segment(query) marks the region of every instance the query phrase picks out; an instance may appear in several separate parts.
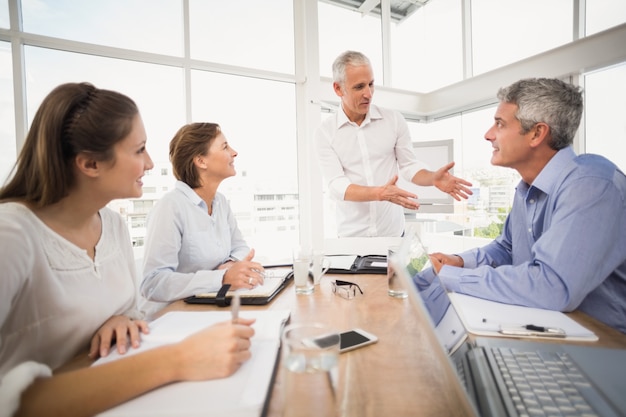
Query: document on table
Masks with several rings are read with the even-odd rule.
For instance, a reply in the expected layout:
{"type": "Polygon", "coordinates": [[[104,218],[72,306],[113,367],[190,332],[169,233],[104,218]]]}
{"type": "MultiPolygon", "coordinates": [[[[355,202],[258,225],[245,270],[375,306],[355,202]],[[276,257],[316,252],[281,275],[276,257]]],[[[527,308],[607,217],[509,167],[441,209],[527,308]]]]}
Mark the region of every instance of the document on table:
{"type": "Polygon", "coordinates": [[[325,257],[330,261],[330,269],[351,270],[355,262],[358,257],[357,255],[334,255],[325,257]]]}
{"type": "MultiPolygon", "coordinates": [[[[239,316],[247,318],[257,318],[254,324],[255,334],[251,340],[251,348],[252,358],[241,366],[234,374],[227,378],[204,381],[182,382],[170,384],[156,389],[100,414],[101,417],[126,416],[191,416],[224,415],[240,417],[260,416],[270,389],[280,345],[280,336],[283,324],[288,320],[290,314],[289,310],[268,310],[266,311],[242,311],[239,316]]],[[[150,323],[151,333],[142,336],[141,348],[128,350],[125,355],[120,355],[113,350],[110,355],[95,362],[93,366],[115,360],[160,346],[177,342],[198,331],[213,324],[231,319],[231,311],[209,311],[205,312],[169,312],[150,323]]]]}
{"type": "MultiPolygon", "coordinates": [[[[457,293],[449,293],[450,300],[460,317],[466,330],[471,333],[484,336],[508,336],[499,332],[503,328],[520,328],[529,324],[541,327],[562,329],[565,333],[565,340],[592,341],[597,341],[598,337],[593,332],[582,326],[562,312],[556,311],[501,303],[457,293]]],[[[551,336],[535,335],[531,338],[554,338],[551,336]]]]}

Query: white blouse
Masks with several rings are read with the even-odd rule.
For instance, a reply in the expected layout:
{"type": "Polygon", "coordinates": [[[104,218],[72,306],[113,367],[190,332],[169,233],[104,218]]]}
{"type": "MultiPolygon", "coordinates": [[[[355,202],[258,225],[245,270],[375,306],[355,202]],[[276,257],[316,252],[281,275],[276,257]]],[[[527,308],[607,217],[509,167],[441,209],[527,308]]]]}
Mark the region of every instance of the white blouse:
{"type": "MultiPolygon", "coordinates": [[[[17,203],[1,203],[0,211],[0,378],[23,362],[33,361],[54,369],[65,363],[81,351],[87,349],[94,334],[105,321],[115,315],[125,315],[135,318],[140,318],[137,306],[138,288],[132,250],[128,230],[121,217],[107,208],[101,209],[102,233],[96,246],[95,257],[93,261],[85,251],[59,235],[47,226],[24,205],[17,203]]],[[[0,387],[7,388],[6,381],[2,381],[0,387]]]]}

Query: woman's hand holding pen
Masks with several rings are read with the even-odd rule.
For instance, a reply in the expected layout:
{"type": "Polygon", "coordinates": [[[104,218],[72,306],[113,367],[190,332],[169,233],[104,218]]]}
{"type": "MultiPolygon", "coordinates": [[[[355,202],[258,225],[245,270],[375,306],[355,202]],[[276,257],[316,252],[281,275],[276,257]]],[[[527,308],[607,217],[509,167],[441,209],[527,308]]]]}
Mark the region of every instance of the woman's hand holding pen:
{"type": "Polygon", "coordinates": [[[216,324],[194,334],[188,337],[176,345],[177,355],[177,369],[180,373],[176,379],[188,381],[193,380],[202,380],[222,378],[232,375],[241,365],[251,357],[250,348],[251,344],[250,339],[254,334],[254,330],[251,326],[255,320],[239,317],[236,324],[229,321],[216,324]]]}
{"type": "Polygon", "coordinates": [[[451,255],[443,254],[438,252],[436,253],[429,254],[429,258],[434,270],[438,274],[441,269],[444,265],[459,267],[463,267],[464,263],[463,259],[457,255],[451,255]]]}
{"type": "Polygon", "coordinates": [[[261,264],[252,261],[255,253],[253,248],[244,259],[233,262],[230,267],[226,271],[223,280],[223,284],[231,284],[231,289],[236,289],[243,288],[250,289],[263,284],[264,280],[263,270],[265,270],[261,264]]]}

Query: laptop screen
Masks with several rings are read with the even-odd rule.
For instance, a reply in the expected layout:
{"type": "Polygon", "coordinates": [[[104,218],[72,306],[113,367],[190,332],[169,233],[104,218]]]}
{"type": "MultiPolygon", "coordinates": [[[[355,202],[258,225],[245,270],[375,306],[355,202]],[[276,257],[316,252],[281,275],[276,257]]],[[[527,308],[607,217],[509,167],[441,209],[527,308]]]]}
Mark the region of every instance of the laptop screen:
{"type": "Polygon", "coordinates": [[[440,280],[436,277],[431,287],[419,292],[412,277],[424,268],[430,268],[427,252],[424,247],[418,234],[414,231],[409,231],[405,235],[397,252],[390,261],[397,275],[407,289],[409,298],[416,310],[424,310],[430,318],[435,333],[441,345],[449,356],[465,341],[468,335],[459,316],[450,301],[440,280]]]}

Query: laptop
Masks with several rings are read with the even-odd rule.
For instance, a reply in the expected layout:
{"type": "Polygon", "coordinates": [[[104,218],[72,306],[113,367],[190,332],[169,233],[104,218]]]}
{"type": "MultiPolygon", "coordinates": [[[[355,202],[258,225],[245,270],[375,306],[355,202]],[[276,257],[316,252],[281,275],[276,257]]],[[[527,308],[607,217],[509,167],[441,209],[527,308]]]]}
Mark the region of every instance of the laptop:
{"type": "Polygon", "coordinates": [[[460,318],[440,282],[420,294],[406,265],[410,255],[410,248],[419,238],[415,233],[405,236],[397,255],[391,259],[392,265],[408,290],[410,301],[418,314],[424,314],[428,316],[441,348],[450,360],[446,366],[451,366],[477,414],[484,417],[495,416],[626,416],[626,350],[532,341],[494,337],[475,337],[469,338],[460,318]]]}

